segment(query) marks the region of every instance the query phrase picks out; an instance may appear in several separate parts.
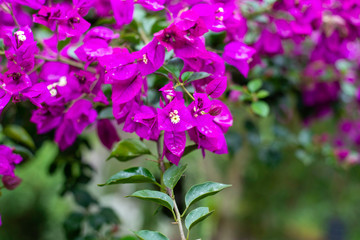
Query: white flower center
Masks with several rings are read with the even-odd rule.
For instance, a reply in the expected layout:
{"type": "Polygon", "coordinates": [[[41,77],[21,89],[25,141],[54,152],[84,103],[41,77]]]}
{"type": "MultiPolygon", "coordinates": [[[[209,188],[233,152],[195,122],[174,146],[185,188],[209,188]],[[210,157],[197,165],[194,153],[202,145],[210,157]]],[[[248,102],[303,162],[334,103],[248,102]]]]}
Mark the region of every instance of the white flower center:
{"type": "Polygon", "coordinates": [[[170,119],[173,124],[176,124],[180,122],[180,115],[179,117],[178,112],[179,111],[175,110],[174,111],[169,113],[169,115],[170,119]]]}
{"type": "Polygon", "coordinates": [[[224,12],[224,9],[221,7],[219,7],[217,11],[218,12],[224,12]]]}
{"type": "Polygon", "coordinates": [[[148,63],[148,59],[146,54],[143,54],[143,59],[142,59],[145,64],[147,64],[148,63]]]}
{"type": "Polygon", "coordinates": [[[62,78],[61,76],[58,82],[58,86],[62,87],[67,85],[67,80],[66,76],[62,76],[62,78]]]}
{"type": "Polygon", "coordinates": [[[57,94],[57,90],[55,88],[51,88],[53,89],[50,89],[50,92],[49,90],[51,97],[55,97],[57,94]]]}
{"type": "Polygon", "coordinates": [[[17,35],[18,39],[18,40],[22,42],[26,40],[26,37],[24,32],[22,31],[18,31],[14,33],[17,35]]]}
{"type": "Polygon", "coordinates": [[[218,17],[217,15],[215,18],[217,20],[223,21],[223,16],[218,17]]]}
{"type": "Polygon", "coordinates": [[[24,35],[19,35],[18,37],[19,41],[23,41],[22,42],[26,40],[26,36],[24,35]]]}

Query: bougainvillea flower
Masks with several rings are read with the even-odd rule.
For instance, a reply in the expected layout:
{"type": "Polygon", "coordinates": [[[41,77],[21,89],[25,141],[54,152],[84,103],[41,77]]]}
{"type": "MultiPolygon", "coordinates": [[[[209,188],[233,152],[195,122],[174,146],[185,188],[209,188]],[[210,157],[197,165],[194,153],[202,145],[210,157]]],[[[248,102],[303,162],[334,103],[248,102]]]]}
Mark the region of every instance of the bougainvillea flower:
{"type": "Polygon", "coordinates": [[[233,118],[231,113],[229,109],[226,104],[225,104],[219,100],[216,99],[211,101],[213,107],[214,106],[220,106],[222,110],[221,109],[221,113],[215,116],[214,121],[220,127],[224,133],[228,131],[228,130],[233,124],[233,118]]]}
{"type": "Polygon", "coordinates": [[[144,105],[140,106],[137,104],[133,104],[133,111],[128,115],[124,124],[123,130],[127,132],[136,132],[137,135],[142,138],[155,141],[159,139],[160,132],[158,128],[157,117],[157,113],[155,107],[146,106],[144,105]]]}
{"type": "Polygon", "coordinates": [[[92,108],[92,103],[89,101],[84,99],[80,99],[73,104],[68,110],[65,114],[64,118],[60,125],[57,129],[55,135],[55,140],[58,144],[60,149],[63,150],[72,145],[78,135],[90,124],[95,121],[97,116],[97,112],[92,108]]]}
{"type": "Polygon", "coordinates": [[[123,80],[133,79],[137,75],[138,71],[138,67],[135,61],[136,57],[134,54],[130,54],[128,50],[124,48],[114,48],[112,55],[107,55],[103,57],[99,57],[99,61],[100,65],[106,69],[105,79],[104,84],[110,84],[117,83],[123,80]]]}
{"type": "Polygon", "coordinates": [[[46,101],[46,99],[50,98],[51,97],[51,93],[48,87],[48,84],[43,82],[42,82],[34,85],[30,88],[27,89],[22,92],[22,95],[28,98],[32,103],[38,107],[42,107],[42,105],[41,104],[46,101]]]}
{"type": "Polygon", "coordinates": [[[165,0],[137,0],[133,2],[141,5],[145,8],[149,10],[155,11],[159,11],[164,9],[164,6],[165,0]]]}
{"type": "Polygon", "coordinates": [[[194,125],[192,117],[189,111],[185,105],[185,103],[183,99],[180,100],[176,98],[170,102],[165,108],[161,109],[157,109],[158,113],[158,118],[159,130],[163,130],[167,131],[178,132],[185,131],[193,127],[194,125]]]}
{"type": "Polygon", "coordinates": [[[18,65],[23,68],[24,71],[30,71],[34,66],[35,61],[34,56],[38,51],[36,44],[38,44],[34,40],[32,32],[30,28],[26,26],[15,32],[13,35],[9,34],[4,38],[4,43],[7,48],[5,52],[7,58],[9,62],[9,66],[18,65]]]}
{"type": "Polygon", "coordinates": [[[218,32],[223,31],[226,29],[224,23],[223,24],[224,16],[224,9],[222,4],[196,4],[191,10],[195,12],[203,21],[206,24],[207,28],[215,32],[218,32]]]}
{"type": "Polygon", "coordinates": [[[140,91],[143,84],[143,77],[139,74],[129,79],[123,80],[113,84],[112,95],[112,101],[117,104],[120,104],[128,102],[134,98],[140,91]]]}
{"type": "Polygon", "coordinates": [[[75,10],[76,9],[78,13],[82,16],[88,15],[87,14],[89,10],[93,5],[95,0],[73,0],[73,5],[75,10]]]}
{"type": "Polygon", "coordinates": [[[231,42],[224,47],[223,59],[229,64],[235,66],[246,78],[249,70],[249,64],[252,58],[252,57],[255,53],[255,49],[252,48],[243,43],[239,42],[231,42]]]}
{"type": "Polygon", "coordinates": [[[154,72],[160,68],[163,65],[165,57],[165,50],[164,46],[160,45],[158,41],[157,40],[153,40],[149,43],[139,51],[134,53],[135,58],[137,59],[138,69],[140,70],[141,74],[145,76],[154,72]]]}
{"type": "Polygon", "coordinates": [[[97,121],[97,133],[101,142],[106,148],[111,149],[114,143],[115,143],[121,140],[114,126],[109,119],[101,119],[97,121]]]}
{"type": "Polygon", "coordinates": [[[45,0],[12,0],[11,2],[17,3],[18,4],[27,6],[33,9],[39,9],[45,4],[45,0]]]}
{"type": "Polygon", "coordinates": [[[186,143],[186,134],[185,132],[181,132],[165,131],[164,136],[164,144],[169,151],[173,154],[178,157],[181,157],[184,152],[185,147],[186,143]]]}
{"type": "Polygon", "coordinates": [[[221,131],[217,131],[219,132],[214,137],[210,136],[210,137],[205,135],[198,130],[198,128],[193,128],[188,131],[191,140],[198,144],[199,148],[205,149],[212,152],[219,154],[223,154],[227,153],[227,149],[226,140],[224,136],[221,131]]]}
{"type": "Polygon", "coordinates": [[[217,98],[221,96],[225,91],[227,86],[227,77],[219,77],[214,79],[207,85],[206,90],[206,92],[209,96],[213,98],[217,98]]]}
{"type": "Polygon", "coordinates": [[[51,82],[57,82],[62,77],[66,77],[68,74],[70,69],[69,65],[59,62],[45,62],[42,68],[39,76],[41,80],[51,82]]]}
{"type": "Polygon", "coordinates": [[[64,10],[63,9],[60,5],[55,5],[51,7],[50,7],[43,5],[39,11],[38,13],[33,15],[33,21],[36,23],[41,24],[49,28],[50,30],[55,31],[56,27],[57,20],[61,18],[64,10]]]}
{"type": "Polygon", "coordinates": [[[131,23],[131,22],[133,18],[134,7],[134,3],[133,0],[121,0],[123,1],[115,0],[110,0],[113,11],[114,17],[118,26],[122,27],[123,25],[131,23]]]}
{"type": "Polygon", "coordinates": [[[177,19],[175,22],[176,27],[185,32],[188,37],[194,38],[199,37],[208,32],[208,29],[203,19],[198,17],[200,16],[192,9],[181,13],[180,15],[180,19],[177,19]]]}
{"type": "Polygon", "coordinates": [[[256,49],[260,52],[272,55],[279,54],[283,52],[282,43],[281,44],[281,39],[278,35],[267,30],[263,30],[263,31],[259,39],[255,45],[256,49]]]}
{"type": "Polygon", "coordinates": [[[60,36],[71,37],[75,36],[79,36],[84,33],[89,29],[91,24],[84,19],[76,10],[72,9],[71,10],[65,12],[65,17],[63,17],[59,20],[58,21],[58,31],[60,35],[60,36]]]}
{"type": "Polygon", "coordinates": [[[14,177],[15,176],[14,172],[15,168],[15,165],[20,163],[22,161],[22,157],[20,155],[16,154],[13,153],[13,149],[4,145],[0,145],[0,175],[6,176],[10,176],[14,177]]]}
{"type": "Polygon", "coordinates": [[[77,55],[80,60],[86,62],[84,69],[85,68],[86,69],[92,62],[96,61],[98,57],[103,57],[103,56],[112,54],[113,51],[111,47],[108,46],[108,42],[102,39],[98,39],[94,38],[96,39],[89,39],[83,42],[85,43],[75,50],[75,54],[77,55]]]}
{"type": "Polygon", "coordinates": [[[63,113],[65,109],[63,105],[53,105],[51,106],[45,106],[34,111],[32,114],[30,121],[36,124],[38,134],[43,134],[50,131],[55,128],[58,127],[63,120],[63,113]]]}
{"type": "Polygon", "coordinates": [[[0,88],[0,115],[2,111],[3,110],[10,100],[11,98],[11,94],[8,93],[4,90],[0,88]]]}
{"type": "Polygon", "coordinates": [[[170,162],[176,165],[178,165],[181,159],[181,156],[177,156],[170,151],[166,146],[166,144],[164,144],[163,149],[162,159],[165,156],[170,162]]]}
{"type": "Polygon", "coordinates": [[[29,77],[26,73],[22,71],[20,67],[16,65],[12,66],[11,67],[7,72],[5,72],[1,79],[1,87],[6,91],[11,94],[14,94],[20,92],[25,89],[31,86],[32,85],[31,81],[29,77]]]}
{"type": "Polygon", "coordinates": [[[94,39],[100,39],[105,40],[108,44],[113,39],[119,38],[119,34],[118,33],[114,33],[114,31],[106,27],[101,26],[97,26],[90,29],[86,34],[83,41],[86,42],[87,40],[94,39]]]}

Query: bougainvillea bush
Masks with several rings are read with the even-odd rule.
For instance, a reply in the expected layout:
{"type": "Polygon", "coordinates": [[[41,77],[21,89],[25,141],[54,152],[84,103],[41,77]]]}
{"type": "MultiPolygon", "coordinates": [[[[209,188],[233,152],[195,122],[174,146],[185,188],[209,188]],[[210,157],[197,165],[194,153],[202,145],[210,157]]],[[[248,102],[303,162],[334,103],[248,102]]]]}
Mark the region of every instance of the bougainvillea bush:
{"type": "MultiPolygon", "coordinates": [[[[31,181],[17,174],[15,169],[24,167],[45,143],[52,141],[57,145],[56,157],[49,167],[50,174],[63,172],[64,180],[59,195],[65,196],[71,195],[80,209],[70,214],[64,222],[64,229],[67,239],[151,239],[193,239],[200,237],[190,234],[193,227],[218,211],[200,201],[223,190],[232,192],[231,182],[221,183],[211,180],[195,182],[183,193],[175,188],[187,173],[187,168],[196,169],[198,161],[217,155],[224,155],[234,159],[243,138],[247,139],[255,153],[266,161],[275,162],[281,158],[277,153],[292,147],[294,157],[309,165],[315,155],[335,167],[348,168],[360,163],[358,120],[358,103],[360,99],[358,80],[360,57],[360,3],[356,0],[284,0],[274,1],[228,0],[187,1],[167,0],[76,0],[71,1],[31,0],[1,0],[0,6],[0,101],[1,118],[0,173],[2,194],[11,194],[23,181],[31,181]],[[93,147],[88,136],[94,131],[102,145],[110,150],[99,160],[120,161],[118,172],[97,186],[99,190],[115,184],[139,184],[139,190],[126,196],[143,200],[145,205],[157,204],[178,228],[177,233],[167,237],[163,229],[133,229],[133,236],[122,237],[120,220],[113,209],[102,205],[86,188],[97,171],[83,157],[93,147]],[[181,160],[188,155],[197,156],[186,164],[181,160]],[[330,120],[330,127],[312,127],[330,120]],[[147,169],[148,161],[157,167],[147,169]],[[257,135],[259,123],[262,136],[257,135]],[[120,168],[125,161],[128,168],[120,168]]],[[[1,228],[6,229],[6,218],[1,228]]]]}

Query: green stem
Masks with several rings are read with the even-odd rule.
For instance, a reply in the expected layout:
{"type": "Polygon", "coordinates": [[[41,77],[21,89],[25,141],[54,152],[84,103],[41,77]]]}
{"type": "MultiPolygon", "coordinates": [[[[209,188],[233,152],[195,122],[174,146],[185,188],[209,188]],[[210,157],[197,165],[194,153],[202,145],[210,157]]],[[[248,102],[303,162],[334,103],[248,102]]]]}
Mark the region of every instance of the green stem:
{"type": "Polygon", "coordinates": [[[167,71],[172,74],[173,77],[177,83],[177,85],[181,86],[185,93],[194,101],[195,101],[195,99],[191,93],[187,90],[184,84],[185,83],[180,82],[180,80],[173,74],[171,72],[167,67],[163,66],[163,68],[167,71]]]}
{"type": "Polygon", "coordinates": [[[195,99],[192,95],[186,88],[184,85],[185,84],[181,82],[176,78],[175,78],[177,82],[182,88],[187,95],[194,101],[195,101],[195,99]]]}
{"type": "Polygon", "coordinates": [[[140,37],[145,44],[145,45],[149,43],[150,41],[150,40],[146,34],[142,26],[141,25],[138,30],[140,37]]]}
{"type": "MultiPolygon", "coordinates": [[[[166,191],[168,195],[172,198],[174,204],[174,208],[175,214],[174,218],[178,226],[181,238],[181,240],[187,240],[187,238],[185,238],[184,230],[183,229],[182,222],[179,210],[176,202],[174,193],[173,193],[172,189],[166,187],[166,191]]],[[[159,167],[162,173],[161,175],[163,175],[164,174],[166,170],[164,162],[161,155],[161,145],[159,139],[157,142],[157,146],[159,167]]]]}

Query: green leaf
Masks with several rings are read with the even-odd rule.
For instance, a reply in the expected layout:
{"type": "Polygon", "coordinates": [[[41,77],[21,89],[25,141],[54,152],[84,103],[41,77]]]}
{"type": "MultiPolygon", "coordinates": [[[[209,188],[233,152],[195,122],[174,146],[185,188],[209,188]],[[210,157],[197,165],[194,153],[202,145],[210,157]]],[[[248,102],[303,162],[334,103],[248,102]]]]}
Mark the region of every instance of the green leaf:
{"type": "Polygon", "coordinates": [[[204,183],[192,186],[186,194],[185,197],[186,208],[187,208],[192,204],[208,196],[214,195],[215,194],[222,190],[231,186],[231,185],[213,182],[206,182],[204,183]]]}
{"type": "Polygon", "coordinates": [[[172,211],[174,207],[172,199],[166,194],[162,192],[158,191],[148,190],[140,190],[127,197],[135,197],[141,199],[150,201],[155,202],[167,208],[172,211]]]}
{"type": "Polygon", "coordinates": [[[134,167],[119,172],[112,176],[106,183],[102,184],[98,184],[98,186],[102,186],[116,184],[137,183],[143,183],[147,182],[152,183],[156,183],[156,179],[155,178],[148,169],[141,167],[134,167]]]}
{"type": "Polygon", "coordinates": [[[269,113],[270,109],[267,103],[263,101],[256,101],[258,102],[253,102],[251,105],[252,110],[257,114],[263,117],[266,117],[269,113]]]}
{"type": "Polygon", "coordinates": [[[185,220],[185,225],[188,230],[189,230],[193,227],[198,223],[205,219],[213,213],[213,211],[210,212],[208,207],[199,207],[190,212],[187,216],[185,220]]]}
{"type": "Polygon", "coordinates": [[[257,98],[262,99],[260,98],[265,98],[269,96],[269,92],[265,90],[261,90],[256,94],[257,98]]]}
{"type": "Polygon", "coordinates": [[[112,107],[109,107],[102,109],[99,114],[98,117],[98,119],[114,119],[113,111],[112,107]]]}
{"type": "Polygon", "coordinates": [[[173,165],[173,166],[166,170],[166,171],[163,176],[163,181],[166,187],[173,189],[176,185],[185,171],[187,166],[188,165],[178,165],[180,166],[173,165]]]}
{"type": "Polygon", "coordinates": [[[144,240],[169,240],[168,238],[161,233],[160,232],[145,230],[141,230],[137,232],[135,232],[135,234],[139,239],[144,240]]]}
{"type": "Polygon", "coordinates": [[[108,159],[115,158],[120,161],[128,161],[137,157],[147,154],[151,154],[149,150],[144,143],[139,140],[135,139],[125,139],[116,144],[112,150],[112,151],[108,159]]]}
{"type": "Polygon", "coordinates": [[[183,157],[187,155],[195,150],[199,149],[198,148],[198,145],[197,144],[193,144],[193,145],[186,146],[184,152],[182,156],[183,157]]]}
{"type": "Polygon", "coordinates": [[[256,79],[251,81],[247,84],[247,86],[250,92],[255,92],[261,88],[262,84],[262,80],[260,79],[256,79]]]}
{"type": "Polygon", "coordinates": [[[130,236],[126,236],[124,237],[123,237],[119,239],[116,240],[138,240],[138,238],[136,237],[130,236]]]}
{"type": "Polygon", "coordinates": [[[7,125],[4,130],[4,134],[8,137],[12,139],[17,142],[21,143],[33,149],[35,148],[35,145],[33,140],[29,134],[25,129],[20,126],[16,125],[7,125]]]}
{"type": "Polygon", "coordinates": [[[181,76],[182,81],[184,82],[188,80],[194,73],[195,72],[184,72],[181,76]]]}
{"type": "Polygon", "coordinates": [[[126,41],[131,43],[138,44],[140,41],[139,35],[134,33],[125,33],[121,35],[120,35],[122,39],[126,41]]]}
{"type": "Polygon", "coordinates": [[[166,70],[167,69],[177,77],[181,76],[180,75],[180,73],[184,66],[184,61],[179,58],[174,58],[170,60],[166,66],[166,70]]]}
{"type": "Polygon", "coordinates": [[[210,74],[206,72],[197,72],[193,73],[187,80],[187,83],[197,80],[205,78],[211,75],[212,74],[210,74]]]}
{"type": "Polygon", "coordinates": [[[20,145],[14,145],[15,148],[13,152],[21,155],[24,159],[28,159],[33,157],[34,156],[32,152],[27,148],[20,145]]]}

